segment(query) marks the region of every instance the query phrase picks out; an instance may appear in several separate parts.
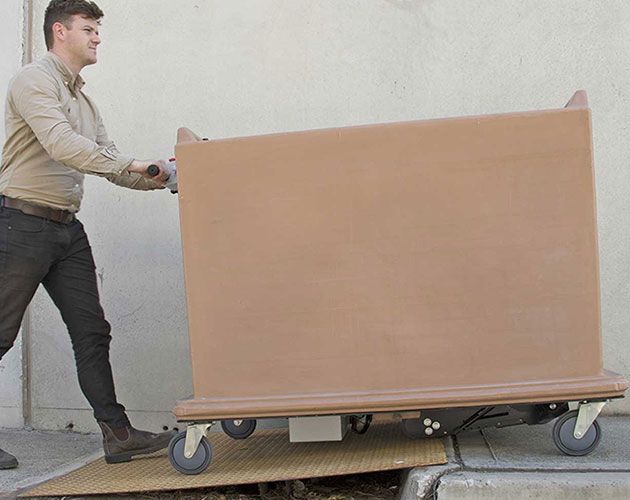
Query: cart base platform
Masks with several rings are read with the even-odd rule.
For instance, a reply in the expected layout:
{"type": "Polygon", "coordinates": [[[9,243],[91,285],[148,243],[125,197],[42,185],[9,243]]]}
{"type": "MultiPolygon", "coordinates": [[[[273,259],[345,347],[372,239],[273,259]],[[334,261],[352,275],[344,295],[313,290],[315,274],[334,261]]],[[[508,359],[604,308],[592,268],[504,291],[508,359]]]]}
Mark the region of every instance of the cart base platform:
{"type": "Polygon", "coordinates": [[[404,391],[326,394],[306,394],[257,398],[192,398],[179,401],[173,411],[179,421],[196,421],[312,415],[390,412],[424,409],[515,404],[606,399],[622,397],[630,384],[621,375],[605,370],[601,376],[518,383],[462,387],[433,387],[404,391]]]}

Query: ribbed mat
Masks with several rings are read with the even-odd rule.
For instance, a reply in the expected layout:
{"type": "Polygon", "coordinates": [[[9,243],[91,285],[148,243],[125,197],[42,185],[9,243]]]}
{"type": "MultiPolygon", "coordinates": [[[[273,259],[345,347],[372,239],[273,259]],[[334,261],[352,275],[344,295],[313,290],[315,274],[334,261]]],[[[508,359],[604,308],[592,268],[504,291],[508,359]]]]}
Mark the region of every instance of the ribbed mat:
{"type": "Polygon", "coordinates": [[[259,430],[245,440],[235,440],[222,433],[210,433],[210,440],[213,450],[213,458],[208,470],[198,475],[184,475],[176,471],[169,462],[165,451],[144,457],[138,457],[128,463],[109,465],[102,458],[64,476],[54,479],[20,495],[20,497],[79,495],[186,489],[213,486],[253,483],[338,475],[406,468],[424,465],[445,464],[447,460],[442,441],[438,439],[410,439],[403,435],[399,423],[374,423],[365,435],[350,433],[340,442],[289,443],[288,429],[272,430],[259,430]]]}

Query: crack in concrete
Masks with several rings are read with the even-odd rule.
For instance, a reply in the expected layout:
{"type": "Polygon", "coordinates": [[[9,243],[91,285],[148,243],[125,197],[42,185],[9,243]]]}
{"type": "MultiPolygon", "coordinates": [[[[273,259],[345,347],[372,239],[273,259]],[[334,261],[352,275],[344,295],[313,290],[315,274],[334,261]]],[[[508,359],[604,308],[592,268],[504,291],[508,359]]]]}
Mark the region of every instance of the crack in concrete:
{"type": "Polygon", "coordinates": [[[552,469],[530,468],[519,468],[515,467],[509,468],[491,468],[465,467],[465,466],[459,471],[468,472],[495,472],[518,473],[526,472],[531,473],[583,473],[587,474],[596,473],[629,473],[630,469],[606,469],[588,468],[578,469],[566,468],[552,469]]]}
{"type": "Polygon", "coordinates": [[[498,459],[490,443],[482,429],[479,429],[481,435],[483,439],[495,462],[498,462],[498,459]]]}
{"type": "Polygon", "coordinates": [[[143,307],[144,307],[145,303],[144,301],[141,305],[132,311],[128,313],[126,313],[117,318],[117,321],[121,321],[123,319],[133,315],[140,311],[143,307]]]}
{"type": "Polygon", "coordinates": [[[100,283],[101,288],[103,288],[104,272],[104,268],[101,268],[101,271],[97,273],[100,283]]]}
{"type": "Polygon", "coordinates": [[[450,435],[451,438],[455,455],[455,459],[456,463],[463,466],[463,461],[462,459],[458,441],[456,435],[450,435]]]}

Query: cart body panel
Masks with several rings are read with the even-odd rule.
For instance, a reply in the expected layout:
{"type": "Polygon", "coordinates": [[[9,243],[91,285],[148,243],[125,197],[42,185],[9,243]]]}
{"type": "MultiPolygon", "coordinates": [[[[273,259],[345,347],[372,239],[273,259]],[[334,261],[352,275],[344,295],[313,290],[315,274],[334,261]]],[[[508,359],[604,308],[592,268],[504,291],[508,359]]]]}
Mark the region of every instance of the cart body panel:
{"type": "Polygon", "coordinates": [[[194,396],[178,403],[174,413],[182,420],[329,414],[622,396],[629,384],[622,377],[604,370],[602,358],[597,236],[590,109],[579,105],[562,109],[329,129],[210,141],[181,140],[176,148],[182,237],[194,396]]]}

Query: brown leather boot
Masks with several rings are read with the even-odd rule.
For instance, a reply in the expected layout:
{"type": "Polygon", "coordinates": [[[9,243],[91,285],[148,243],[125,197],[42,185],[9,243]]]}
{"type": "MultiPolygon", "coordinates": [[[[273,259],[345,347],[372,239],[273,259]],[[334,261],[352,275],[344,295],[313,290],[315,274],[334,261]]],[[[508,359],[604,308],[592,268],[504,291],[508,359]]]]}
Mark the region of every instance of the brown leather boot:
{"type": "Polygon", "coordinates": [[[152,453],[167,447],[170,441],[175,434],[175,430],[161,433],[155,433],[138,430],[130,426],[122,428],[112,428],[107,424],[102,422],[98,422],[103,434],[103,444],[106,462],[110,464],[115,463],[127,462],[131,460],[133,456],[152,453]]]}
{"type": "Polygon", "coordinates": [[[18,462],[15,456],[12,455],[1,449],[0,450],[0,469],[12,469],[18,467],[18,462]]]}

